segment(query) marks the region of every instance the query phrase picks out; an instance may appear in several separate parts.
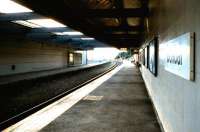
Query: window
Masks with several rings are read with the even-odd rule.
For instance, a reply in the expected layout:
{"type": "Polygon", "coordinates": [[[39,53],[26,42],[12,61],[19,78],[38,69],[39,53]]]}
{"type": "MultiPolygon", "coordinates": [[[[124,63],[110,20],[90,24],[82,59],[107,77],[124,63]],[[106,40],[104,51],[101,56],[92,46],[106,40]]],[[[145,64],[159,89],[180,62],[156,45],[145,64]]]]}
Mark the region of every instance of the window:
{"type": "Polygon", "coordinates": [[[69,56],[69,62],[72,63],[73,63],[74,58],[73,57],[73,53],[70,53],[69,56]]]}

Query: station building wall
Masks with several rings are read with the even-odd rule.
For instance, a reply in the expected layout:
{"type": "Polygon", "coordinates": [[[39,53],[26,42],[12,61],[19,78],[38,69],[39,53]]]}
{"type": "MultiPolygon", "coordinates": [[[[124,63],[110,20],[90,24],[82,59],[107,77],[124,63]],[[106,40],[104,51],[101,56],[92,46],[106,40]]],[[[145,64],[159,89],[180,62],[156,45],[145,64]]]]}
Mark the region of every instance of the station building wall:
{"type": "Polygon", "coordinates": [[[64,67],[67,66],[68,58],[68,51],[66,47],[64,46],[52,44],[48,44],[32,42],[28,41],[18,40],[9,40],[11,41],[5,40],[1,40],[0,44],[0,76],[7,75],[29,72],[45,70],[64,67]]]}
{"type": "Polygon", "coordinates": [[[158,57],[158,73],[157,77],[153,76],[147,68],[143,66],[141,68],[141,72],[147,87],[147,88],[155,106],[164,129],[167,132],[198,132],[200,129],[200,66],[200,15],[199,0],[150,0],[150,6],[153,13],[150,17],[148,22],[149,26],[149,35],[151,36],[149,39],[154,36],[158,36],[159,40],[158,57]],[[195,81],[189,81],[182,78],[165,70],[163,62],[165,61],[160,57],[162,44],[180,35],[187,33],[188,32],[195,32],[195,81]]]}
{"type": "Polygon", "coordinates": [[[74,53],[74,65],[82,65],[82,58],[83,58],[81,53],[74,53]]]}

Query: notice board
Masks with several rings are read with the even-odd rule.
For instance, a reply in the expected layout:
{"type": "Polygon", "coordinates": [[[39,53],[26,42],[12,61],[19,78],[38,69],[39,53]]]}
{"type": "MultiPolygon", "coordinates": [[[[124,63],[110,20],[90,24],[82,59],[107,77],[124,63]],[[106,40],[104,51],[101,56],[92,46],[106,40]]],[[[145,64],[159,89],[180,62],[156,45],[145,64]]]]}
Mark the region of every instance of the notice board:
{"type": "Polygon", "coordinates": [[[165,61],[164,66],[165,64],[165,70],[177,75],[185,79],[190,80],[194,80],[194,33],[186,33],[165,43],[164,45],[165,49],[165,61]]]}

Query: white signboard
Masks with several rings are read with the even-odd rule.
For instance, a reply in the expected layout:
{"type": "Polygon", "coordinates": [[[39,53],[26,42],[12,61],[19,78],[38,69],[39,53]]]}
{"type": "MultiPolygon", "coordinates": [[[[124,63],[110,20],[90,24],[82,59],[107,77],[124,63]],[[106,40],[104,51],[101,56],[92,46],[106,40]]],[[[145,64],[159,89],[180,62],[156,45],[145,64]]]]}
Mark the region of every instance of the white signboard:
{"type": "Polygon", "coordinates": [[[180,36],[172,40],[168,41],[165,45],[165,70],[184,78],[188,80],[194,80],[194,33],[187,33],[185,34],[180,36]]]}

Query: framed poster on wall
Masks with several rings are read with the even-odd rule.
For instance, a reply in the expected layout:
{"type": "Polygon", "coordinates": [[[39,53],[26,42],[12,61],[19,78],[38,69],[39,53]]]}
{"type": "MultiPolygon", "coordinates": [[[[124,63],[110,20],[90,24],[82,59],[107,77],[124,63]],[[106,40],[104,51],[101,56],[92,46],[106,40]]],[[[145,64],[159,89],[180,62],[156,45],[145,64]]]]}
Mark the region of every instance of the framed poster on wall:
{"type": "Polygon", "coordinates": [[[139,58],[138,56],[139,60],[139,64],[143,64],[141,63],[142,61],[141,60],[142,56],[142,52],[143,51],[139,50],[139,58]]]}
{"type": "Polygon", "coordinates": [[[146,67],[147,69],[149,65],[149,53],[148,55],[149,50],[149,46],[147,45],[144,50],[144,57],[145,55],[144,60],[144,64],[146,67]]]}
{"type": "Polygon", "coordinates": [[[149,62],[148,60],[149,64],[148,68],[150,72],[156,76],[157,76],[157,62],[158,50],[157,45],[158,47],[158,40],[156,36],[154,39],[149,42],[149,62]]]}
{"type": "Polygon", "coordinates": [[[145,49],[143,49],[142,52],[142,64],[145,65],[145,49]]]}
{"type": "Polygon", "coordinates": [[[144,65],[144,49],[140,49],[139,54],[139,63],[143,65],[144,65]]]}

